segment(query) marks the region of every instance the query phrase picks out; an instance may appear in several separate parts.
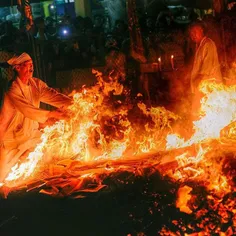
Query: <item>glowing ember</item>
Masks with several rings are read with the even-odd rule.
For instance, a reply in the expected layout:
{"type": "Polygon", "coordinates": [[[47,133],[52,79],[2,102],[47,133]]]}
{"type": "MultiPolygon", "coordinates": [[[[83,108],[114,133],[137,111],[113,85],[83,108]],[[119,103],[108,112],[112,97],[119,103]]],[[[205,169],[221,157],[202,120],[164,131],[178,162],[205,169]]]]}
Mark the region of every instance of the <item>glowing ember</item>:
{"type": "MultiPolygon", "coordinates": [[[[48,189],[41,189],[40,192],[54,196],[61,194],[60,189],[67,189],[62,193],[66,196],[76,192],[96,192],[104,187],[103,182],[105,176],[115,172],[126,171],[141,175],[144,168],[152,168],[164,175],[168,175],[174,182],[181,183],[182,187],[178,191],[176,205],[182,212],[193,215],[197,219],[205,215],[204,211],[196,211],[193,202],[199,197],[193,193],[194,187],[185,185],[186,182],[197,183],[205,188],[208,193],[206,200],[211,209],[217,206],[216,213],[222,217],[222,221],[228,222],[227,212],[236,213],[231,200],[226,203],[222,203],[224,197],[236,190],[232,178],[224,170],[228,153],[235,153],[236,127],[236,86],[227,86],[206,81],[201,84],[201,90],[204,95],[201,101],[201,108],[199,120],[193,122],[193,134],[187,141],[179,134],[174,134],[174,124],[180,117],[162,107],[153,107],[148,110],[144,103],[131,104],[126,98],[126,92],[123,86],[116,81],[105,82],[100,72],[95,71],[98,82],[94,87],[82,89],[80,93],[73,92],[74,103],[69,109],[72,118],[67,121],[61,121],[51,126],[44,128],[40,143],[36,147],[34,151],[30,153],[25,162],[16,164],[0,187],[4,185],[16,189],[24,184],[40,181],[39,188],[46,184],[48,189]],[[93,183],[93,188],[86,186],[85,182],[89,180],[93,183]],[[61,178],[63,174],[67,174],[67,179],[61,178]]],[[[206,226],[206,222],[200,222],[197,227],[210,233],[210,226],[206,226]]],[[[159,235],[172,234],[167,229],[163,228],[159,235]]],[[[213,232],[221,232],[219,228],[213,232]]],[[[192,229],[196,227],[189,225],[192,229]]]]}
{"type": "Polygon", "coordinates": [[[191,191],[193,189],[187,186],[183,186],[185,187],[181,187],[178,191],[178,198],[176,203],[176,207],[180,209],[180,211],[184,212],[191,215],[192,211],[187,205],[188,201],[191,199],[191,195],[189,194],[191,191]]]}

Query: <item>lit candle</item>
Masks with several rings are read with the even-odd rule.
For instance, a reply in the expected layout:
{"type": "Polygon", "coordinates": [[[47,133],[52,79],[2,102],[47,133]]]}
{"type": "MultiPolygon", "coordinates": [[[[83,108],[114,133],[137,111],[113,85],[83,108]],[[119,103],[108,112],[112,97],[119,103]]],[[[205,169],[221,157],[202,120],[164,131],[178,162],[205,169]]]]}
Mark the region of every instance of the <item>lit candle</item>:
{"type": "Polygon", "coordinates": [[[175,69],[174,64],[174,55],[171,55],[171,66],[173,70],[175,69]]]}
{"type": "Polygon", "coordinates": [[[161,57],[158,58],[159,66],[160,71],[162,71],[161,58],[161,57]]]}

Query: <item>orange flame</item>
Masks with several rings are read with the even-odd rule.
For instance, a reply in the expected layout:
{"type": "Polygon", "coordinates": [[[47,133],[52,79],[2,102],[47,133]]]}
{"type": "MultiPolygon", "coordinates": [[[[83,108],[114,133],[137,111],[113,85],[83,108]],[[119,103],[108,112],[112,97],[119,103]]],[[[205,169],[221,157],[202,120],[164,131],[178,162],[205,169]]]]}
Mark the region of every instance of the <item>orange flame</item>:
{"type": "MultiPolygon", "coordinates": [[[[190,206],[192,198],[192,188],[183,184],[187,181],[202,182],[210,194],[206,199],[213,202],[212,209],[216,207],[223,223],[229,221],[228,212],[235,214],[235,202],[231,201],[222,203],[223,196],[235,190],[234,186],[230,184],[230,177],[223,174],[224,157],[229,148],[235,147],[236,133],[236,85],[228,86],[205,81],[201,84],[200,88],[204,96],[201,101],[201,107],[199,120],[193,122],[194,131],[191,137],[186,141],[180,134],[175,134],[172,127],[175,121],[180,117],[162,107],[148,108],[142,102],[132,106],[120,101],[111,102],[109,99],[110,95],[121,95],[125,88],[116,81],[109,80],[109,82],[104,81],[100,72],[95,71],[98,83],[90,88],[83,87],[81,92],[73,92],[74,103],[69,109],[72,118],[68,121],[60,121],[49,127],[44,128],[41,138],[41,142],[37,145],[34,151],[30,153],[25,162],[16,164],[0,187],[4,185],[11,186],[19,186],[21,182],[26,182],[33,179],[41,178],[40,172],[49,169],[51,164],[64,163],[65,167],[55,172],[60,175],[65,172],[75,175],[78,180],[68,194],[81,188],[84,179],[91,178],[96,179],[97,175],[103,173],[109,173],[121,170],[133,171],[133,162],[146,162],[146,166],[155,166],[171,162],[177,163],[173,169],[165,170],[165,174],[185,186],[178,189],[176,205],[182,212],[189,214],[195,214],[198,219],[205,215],[205,211],[194,212],[194,206],[190,206]],[[160,159],[154,158],[144,158],[144,153],[152,153],[161,152],[164,157],[160,159]],[[79,170],[73,169],[74,162],[79,164],[79,170]],[[138,158],[133,160],[134,156],[138,158]]],[[[191,235],[202,235],[209,234],[211,226],[207,227],[203,224],[198,226],[204,231],[191,235]]],[[[225,234],[217,228],[215,232],[221,235],[232,235],[230,227],[225,234]]],[[[163,228],[159,235],[177,235],[163,228]]],[[[55,186],[53,191],[41,190],[41,192],[52,195],[54,190],[57,194],[59,190],[55,186]]],[[[100,181],[98,186],[91,191],[97,191],[104,187],[100,181]]],[[[235,227],[236,218],[232,221],[235,227]]]]}
{"type": "Polygon", "coordinates": [[[187,186],[185,186],[180,188],[179,187],[178,194],[178,198],[176,202],[176,207],[180,209],[180,211],[184,212],[191,215],[192,211],[187,205],[188,201],[191,199],[191,195],[189,194],[192,190],[193,189],[187,186]]]}
{"type": "Polygon", "coordinates": [[[199,86],[204,95],[201,101],[200,119],[193,122],[195,132],[190,139],[186,141],[177,134],[169,134],[167,137],[167,141],[166,146],[167,150],[183,148],[201,144],[196,154],[192,153],[186,152],[175,158],[177,160],[179,167],[172,176],[172,177],[183,182],[188,179],[205,180],[209,189],[224,193],[231,191],[231,189],[227,181],[227,177],[222,174],[222,164],[217,157],[217,152],[214,148],[213,140],[218,140],[220,143],[222,131],[225,127],[229,127],[228,136],[233,134],[236,126],[229,126],[234,123],[236,119],[236,86],[226,86],[222,84],[218,84],[207,81],[205,81],[199,86]],[[207,143],[212,143],[208,145],[207,143]]]}
{"type": "Polygon", "coordinates": [[[227,181],[227,177],[222,174],[222,164],[215,156],[214,144],[206,145],[214,140],[220,141],[222,130],[226,127],[230,127],[230,135],[235,132],[235,126],[231,127],[229,126],[236,121],[236,86],[227,86],[206,81],[201,84],[201,90],[205,95],[201,101],[200,119],[194,122],[194,133],[190,139],[186,141],[180,135],[170,134],[172,122],[178,119],[178,116],[161,107],[147,109],[144,103],[138,103],[136,109],[137,114],[140,114],[140,121],[136,123],[129,119],[130,111],[130,106],[122,104],[119,100],[116,110],[107,98],[112,94],[120,95],[124,90],[123,86],[116,81],[105,82],[100,72],[95,71],[98,81],[94,87],[88,88],[83,88],[81,93],[74,93],[74,103],[69,109],[73,117],[68,121],[60,121],[50,127],[45,127],[40,142],[24,163],[16,164],[5,180],[8,185],[16,184],[19,179],[33,178],[38,170],[47,163],[56,163],[61,160],[71,159],[86,163],[87,162],[94,162],[102,160],[108,160],[125,159],[138,154],[183,148],[185,148],[182,154],[172,159],[178,162],[178,168],[173,172],[168,173],[171,177],[182,182],[189,179],[205,181],[209,190],[220,192],[229,192],[231,189],[227,181]],[[195,150],[192,149],[186,150],[195,144],[195,150]],[[166,138],[166,148],[163,147],[166,138]]]}
{"type": "Polygon", "coordinates": [[[161,107],[147,109],[145,104],[139,103],[136,108],[139,114],[147,120],[142,129],[139,124],[133,124],[128,120],[129,110],[129,106],[125,106],[120,102],[118,102],[118,109],[114,109],[113,104],[106,103],[111,92],[114,96],[122,93],[124,88],[116,81],[105,82],[102,77],[101,73],[95,71],[97,76],[98,82],[94,87],[88,88],[83,88],[81,93],[73,93],[74,103],[69,109],[73,117],[68,121],[60,121],[50,127],[46,127],[41,138],[41,143],[39,143],[34,151],[30,153],[25,163],[15,165],[10,173],[4,181],[9,184],[21,178],[25,179],[33,176],[34,171],[40,169],[38,165],[52,162],[56,162],[65,159],[73,159],[84,162],[89,162],[104,159],[116,160],[122,157],[144,153],[157,150],[163,147],[165,137],[163,133],[171,127],[170,123],[179,117],[161,107]]]}

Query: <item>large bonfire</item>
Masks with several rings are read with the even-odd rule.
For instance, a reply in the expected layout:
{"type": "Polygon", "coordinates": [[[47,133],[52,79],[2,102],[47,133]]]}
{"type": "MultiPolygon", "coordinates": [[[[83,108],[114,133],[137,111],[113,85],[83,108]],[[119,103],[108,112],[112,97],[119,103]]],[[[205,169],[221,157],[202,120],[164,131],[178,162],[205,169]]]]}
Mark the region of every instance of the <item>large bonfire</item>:
{"type": "MultiPolygon", "coordinates": [[[[228,86],[205,81],[199,86],[204,96],[201,101],[201,109],[199,119],[193,122],[192,134],[189,138],[183,137],[175,130],[185,129],[186,122],[179,116],[161,107],[147,108],[140,100],[133,103],[119,95],[126,92],[118,82],[107,82],[103,80],[101,73],[95,71],[98,81],[96,85],[90,88],[84,88],[79,92],[73,92],[74,103],[69,109],[70,119],[60,121],[43,129],[43,134],[39,143],[24,162],[18,163],[14,166],[2,185],[10,191],[23,189],[32,190],[39,189],[41,193],[57,196],[64,196],[81,197],[82,192],[95,192],[105,187],[104,180],[113,173],[125,171],[138,175],[142,175],[142,169],[151,168],[170,179],[179,186],[176,198],[176,206],[181,211],[192,216],[200,222],[196,227],[178,222],[172,223],[182,225],[180,232],[186,232],[190,231],[199,233],[194,235],[211,235],[216,232],[220,235],[233,235],[236,224],[235,191],[235,171],[232,166],[235,165],[236,137],[236,85],[228,86]],[[214,225],[210,220],[205,217],[207,209],[199,207],[202,198],[201,193],[195,191],[195,186],[201,186],[207,194],[204,200],[220,219],[218,225],[214,225]]],[[[182,235],[163,227],[159,235],[182,235]]]]}

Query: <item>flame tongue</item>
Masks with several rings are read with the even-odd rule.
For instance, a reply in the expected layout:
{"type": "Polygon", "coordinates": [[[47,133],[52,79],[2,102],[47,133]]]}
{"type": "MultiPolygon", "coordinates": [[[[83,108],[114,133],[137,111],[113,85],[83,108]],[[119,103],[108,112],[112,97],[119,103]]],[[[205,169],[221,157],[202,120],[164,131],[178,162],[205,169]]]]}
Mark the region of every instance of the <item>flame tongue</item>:
{"type": "MultiPolygon", "coordinates": [[[[98,82],[94,87],[88,88],[83,88],[80,93],[74,93],[74,103],[69,109],[73,117],[68,121],[61,121],[51,126],[44,129],[41,141],[34,150],[28,157],[24,163],[18,164],[13,167],[11,172],[4,181],[9,185],[13,184],[17,186],[17,181],[27,181],[27,177],[35,178],[38,171],[42,171],[46,163],[56,163],[61,160],[74,158],[76,161],[86,162],[96,161],[104,159],[109,160],[114,160],[148,152],[164,148],[165,136],[164,134],[170,131],[171,123],[179,117],[163,108],[151,108],[149,111],[143,103],[131,104],[121,97],[123,101],[113,99],[114,95],[119,96],[124,91],[122,86],[116,81],[109,80],[109,83],[105,82],[98,71],[96,73],[98,82]]],[[[123,97],[127,96],[124,93],[123,97]]]]}
{"type": "Polygon", "coordinates": [[[178,198],[176,203],[176,207],[180,209],[180,211],[184,212],[191,215],[192,211],[187,205],[188,201],[191,199],[191,195],[189,193],[191,192],[192,188],[187,186],[185,186],[180,188],[179,187],[178,194],[178,198]]]}
{"type": "MultiPolygon", "coordinates": [[[[17,180],[32,177],[35,171],[40,169],[40,163],[47,161],[56,163],[61,160],[72,158],[82,162],[97,161],[102,159],[115,160],[120,158],[124,159],[134,155],[145,153],[152,151],[164,150],[164,140],[166,134],[166,148],[168,150],[179,148],[186,148],[196,144],[209,142],[214,139],[219,139],[221,134],[226,133],[232,137],[235,133],[235,126],[233,125],[236,120],[236,86],[227,87],[221,84],[212,83],[205,81],[201,86],[201,90],[205,95],[201,101],[201,116],[199,120],[194,122],[194,133],[190,139],[186,141],[178,135],[174,134],[167,135],[168,131],[170,133],[171,123],[179,117],[161,107],[147,109],[144,104],[138,102],[137,107],[130,107],[130,104],[125,101],[109,102],[110,94],[122,94],[123,88],[116,81],[108,83],[103,80],[100,73],[95,71],[98,79],[97,85],[87,89],[83,88],[82,93],[74,93],[74,103],[69,109],[73,115],[71,120],[58,122],[52,126],[44,129],[41,141],[36,147],[34,152],[30,153],[25,163],[15,165],[10,173],[4,181],[8,183],[17,180]],[[223,131],[227,126],[227,132],[223,131]]],[[[184,151],[182,154],[172,159],[178,162],[179,168],[172,176],[178,179],[198,178],[204,176],[207,168],[215,166],[215,160],[207,154],[214,149],[212,144],[212,146],[204,145],[199,147],[197,153],[188,152],[184,151]]],[[[216,173],[220,174],[220,167],[217,167],[216,173]]],[[[226,181],[221,179],[222,184],[226,181]]]]}
{"type": "MultiPolygon", "coordinates": [[[[195,132],[191,138],[186,141],[177,135],[174,134],[167,136],[167,149],[177,148],[190,146],[197,143],[205,142],[211,139],[219,139],[222,130],[229,125],[234,123],[236,120],[236,85],[228,87],[222,84],[211,83],[205,80],[201,85],[201,90],[205,96],[201,99],[201,111],[200,109],[201,118],[198,120],[193,122],[195,132]]],[[[231,128],[235,130],[235,126],[231,128]]]]}
{"type": "MultiPolygon", "coordinates": [[[[186,182],[195,182],[204,186],[209,193],[207,200],[212,201],[218,206],[217,213],[225,217],[227,210],[235,214],[231,200],[224,206],[220,204],[224,197],[235,191],[235,185],[229,173],[234,173],[230,170],[226,173],[225,168],[229,154],[236,152],[235,146],[236,138],[236,85],[228,86],[205,81],[201,85],[201,90],[204,95],[201,101],[200,119],[193,122],[194,131],[192,136],[187,141],[179,134],[175,134],[172,128],[174,123],[180,117],[161,107],[147,109],[144,103],[130,104],[128,100],[123,98],[124,93],[123,86],[116,81],[105,82],[100,73],[96,72],[98,82],[93,88],[83,88],[80,93],[74,93],[74,103],[69,109],[73,117],[68,121],[60,121],[53,125],[45,128],[41,137],[41,141],[29,155],[25,162],[15,165],[5,180],[0,186],[6,185],[10,187],[15,187],[39,179],[45,179],[46,186],[51,186],[51,190],[41,189],[42,193],[53,195],[61,194],[59,188],[64,189],[64,194],[69,195],[77,191],[97,191],[104,187],[101,176],[122,170],[142,174],[140,170],[148,167],[155,168],[164,175],[168,175],[173,180],[181,183],[182,187],[178,190],[176,205],[181,211],[190,214],[194,214],[197,218],[205,214],[205,210],[195,212],[194,205],[190,205],[194,202],[193,185],[186,186],[186,182]],[[84,188],[84,182],[87,178],[92,180],[94,188],[84,188]],[[119,96],[122,100],[114,100],[114,95],[119,96]],[[61,178],[62,174],[66,175],[67,179],[61,178]]],[[[40,186],[45,185],[40,182],[40,186]]]]}

